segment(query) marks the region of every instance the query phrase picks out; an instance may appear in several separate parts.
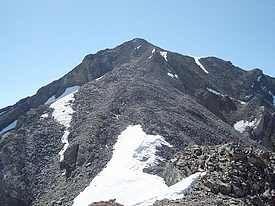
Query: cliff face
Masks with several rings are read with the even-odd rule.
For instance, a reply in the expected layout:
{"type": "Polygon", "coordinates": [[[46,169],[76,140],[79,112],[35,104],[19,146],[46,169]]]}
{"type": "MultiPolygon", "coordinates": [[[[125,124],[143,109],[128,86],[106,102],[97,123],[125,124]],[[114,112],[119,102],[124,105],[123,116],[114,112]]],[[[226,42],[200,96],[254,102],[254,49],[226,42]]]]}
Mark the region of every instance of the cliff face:
{"type": "MultiPolygon", "coordinates": [[[[179,203],[184,206],[187,200],[193,204],[202,197],[211,197],[210,205],[226,197],[229,205],[231,200],[242,201],[242,204],[262,204],[271,205],[274,180],[274,166],[267,162],[272,162],[275,139],[274,128],[274,109],[275,79],[263,74],[259,69],[245,71],[235,66],[230,62],[213,57],[208,57],[199,59],[167,51],[153,45],[141,39],[135,39],[112,49],[108,49],[86,56],[83,61],[70,72],[61,78],[38,90],[37,94],[22,100],[14,105],[0,110],[0,202],[2,206],[41,205],[72,205],[74,200],[106,166],[113,156],[113,149],[120,134],[130,125],[140,125],[147,135],[161,135],[170,146],[162,146],[157,149],[157,154],[161,157],[161,161],[145,169],[145,173],[156,175],[164,180],[167,185],[173,185],[183,178],[201,170],[207,171],[208,176],[204,176],[194,194],[179,203]],[[254,169],[265,175],[255,187],[251,182],[255,180],[240,176],[235,184],[235,172],[243,172],[243,163],[246,170],[254,169]],[[250,157],[248,154],[240,155],[241,163],[232,163],[230,158],[236,159],[235,149],[230,145],[241,145],[241,148],[254,148],[260,151],[250,157]],[[221,160],[220,147],[228,147],[225,160],[221,160]],[[257,195],[261,197],[253,202],[243,200],[257,195]],[[225,182],[224,177],[228,170],[233,171],[225,182]],[[263,157],[259,154],[269,153],[269,157],[263,157]],[[206,154],[205,159],[196,153],[206,154]],[[178,161],[185,162],[182,167],[178,161]],[[175,163],[175,158],[180,158],[175,163]],[[192,145],[198,145],[194,149],[192,145]],[[240,192],[241,196],[235,195],[240,192]]],[[[155,204],[175,205],[175,202],[160,202],[155,204]]],[[[115,201],[96,203],[97,204],[116,204],[115,201]]]]}

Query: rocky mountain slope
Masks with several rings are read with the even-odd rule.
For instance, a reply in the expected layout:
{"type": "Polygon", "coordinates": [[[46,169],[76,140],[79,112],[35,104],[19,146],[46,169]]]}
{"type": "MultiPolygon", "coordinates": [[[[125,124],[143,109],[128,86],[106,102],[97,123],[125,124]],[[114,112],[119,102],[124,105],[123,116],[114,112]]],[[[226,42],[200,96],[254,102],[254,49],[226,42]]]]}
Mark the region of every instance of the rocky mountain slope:
{"type": "Polygon", "coordinates": [[[38,90],[34,96],[23,99],[14,105],[0,109],[0,206],[88,205],[210,205],[274,205],[275,169],[274,164],[275,136],[275,79],[266,75],[259,69],[245,71],[229,62],[214,57],[196,58],[164,50],[142,39],[134,39],[112,49],[107,49],[86,56],[80,64],[63,77],[38,90]]]}

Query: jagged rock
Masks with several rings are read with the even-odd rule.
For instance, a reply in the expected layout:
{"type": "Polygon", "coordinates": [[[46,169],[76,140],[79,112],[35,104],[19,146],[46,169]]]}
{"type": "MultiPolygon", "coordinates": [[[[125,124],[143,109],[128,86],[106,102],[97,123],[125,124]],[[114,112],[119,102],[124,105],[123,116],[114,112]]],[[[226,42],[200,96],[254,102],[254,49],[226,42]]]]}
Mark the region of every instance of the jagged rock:
{"type": "Polygon", "coordinates": [[[182,179],[183,175],[182,175],[180,170],[173,166],[173,164],[169,163],[164,167],[163,171],[161,175],[164,179],[164,180],[168,186],[170,186],[178,182],[182,179]]]}
{"type": "Polygon", "coordinates": [[[60,168],[66,170],[66,176],[68,177],[70,176],[72,171],[75,169],[76,165],[77,158],[79,146],[78,144],[73,144],[75,145],[70,145],[66,151],[65,151],[64,155],[64,159],[60,164],[60,168]]]}
{"type": "MultiPolygon", "coordinates": [[[[189,165],[199,165],[196,163],[202,161],[208,173],[202,179],[200,183],[196,186],[195,191],[200,191],[203,193],[209,191],[213,194],[217,195],[221,194],[229,198],[240,198],[245,201],[242,205],[271,205],[274,200],[275,196],[272,196],[270,192],[274,189],[274,164],[271,163],[274,155],[274,153],[235,144],[227,144],[223,145],[211,146],[187,146],[181,153],[176,155],[179,158],[178,161],[185,162],[186,166],[178,165],[176,161],[174,165],[178,170],[184,174],[185,168],[189,165]],[[191,154],[198,150],[199,147],[202,152],[201,158],[196,156],[190,157],[185,154],[191,154]],[[208,164],[214,166],[209,169],[208,164]]],[[[193,173],[200,170],[202,166],[197,166],[197,168],[192,168],[193,173]]],[[[208,203],[208,205],[214,205],[215,198],[212,203],[208,203]]],[[[193,203],[190,199],[189,205],[193,205],[193,203]]]]}

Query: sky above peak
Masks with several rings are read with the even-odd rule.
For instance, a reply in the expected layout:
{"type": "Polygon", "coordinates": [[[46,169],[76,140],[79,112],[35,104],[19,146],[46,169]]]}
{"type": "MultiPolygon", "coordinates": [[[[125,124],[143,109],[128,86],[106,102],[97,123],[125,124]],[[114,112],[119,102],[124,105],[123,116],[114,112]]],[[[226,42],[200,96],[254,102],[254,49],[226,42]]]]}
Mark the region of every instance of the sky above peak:
{"type": "Polygon", "coordinates": [[[10,0],[1,2],[0,12],[1,34],[0,43],[1,47],[0,68],[0,108],[14,103],[24,97],[32,95],[42,86],[60,77],[69,71],[80,62],[86,54],[93,53],[105,48],[111,48],[136,37],[142,38],[162,48],[184,54],[196,56],[215,56],[227,60],[240,67],[247,70],[260,67],[267,74],[275,77],[275,0],[260,1],[256,0],[243,0],[239,1],[217,0],[206,1],[202,0],[176,0],[172,1],[156,0],[149,1],[145,0],[134,1],[122,0],[111,1],[69,0],[47,0],[43,1],[31,0],[24,0],[20,1],[10,0]]]}

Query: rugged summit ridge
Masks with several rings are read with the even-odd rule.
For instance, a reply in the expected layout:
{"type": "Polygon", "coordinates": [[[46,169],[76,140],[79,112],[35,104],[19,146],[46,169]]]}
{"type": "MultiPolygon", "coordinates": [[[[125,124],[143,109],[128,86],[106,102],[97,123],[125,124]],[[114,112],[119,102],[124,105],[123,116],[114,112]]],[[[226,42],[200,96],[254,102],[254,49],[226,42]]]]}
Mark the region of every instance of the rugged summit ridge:
{"type": "MultiPolygon", "coordinates": [[[[131,125],[140,125],[146,135],[160,135],[170,146],[158,145],[156,153],[160,158],[149,167],[143,168],[144,173],[158,176],[170,187],[196,171],[204,170],[209,171],[208,167],[195,167],[187,172],[172,164],[176,154],[184,152],[187,145],[194,145],[216,147],[215,145],[234,144],[257,148],[264,152],[273,152],[275,142],[274,109],[275,79],[264,74],[258,69],[246,71],[235,66],[230,62],[213,57],[197,58],[168,51],[153,45],[142,39],[134,39],[112,49],[107,49],[86,56],[80,64],[61,78],[40,89],[34,96],[25,98],[14,105],[0,110],[0,204],[4,206],[39,205],[72,205],[77,196],[103,171],[113,157],[113,150],[119,136],[131,125]]],[[[270,195],[275,181],[265,181],[272,186],[266,187],[270,195]]],[[[266,205],[269,205],[271,200],[267,198],[266,205]]],[[[262,195],[264,189],[255,195],[262,195]]],[[[271,170],[273,166],[264,166],[271,170]]],[[[246,192],[243,198],[251,194],[246,192]]],[[[272,171],[269,177],[274,178],[272,171]]],[[[147,147],[142,147],[141,153],[147,147]]],[[[248,201],[246,204],[255,204],[248,201]]],[[[216,193],[212,191],[214,198],[216,193]]]]}
{"type": "Polygon", "coordinates": [[[136,39],[125,43],[113,49],[108,49],[100,51],[96,54],[90,54],[85,57],[82,62],[71,71],[59,79],[39,89],[35,95],[21,100],[17,103],[15,105],[0,109],[0,130],[4,128],[9,125],[12,121],[16,120],[19,116],[30,110],[31,108],[35,108],[43,104],[52,96],[58,97],[64,92],[66,88],[77,85],[82,85],[88,82],[100,77],[117,66],[128,62],[132,60],[127,51],[134,48],[141,43],[143,43],[149,46],[151,45],[144,40],[140,39],[136,39]]]}

